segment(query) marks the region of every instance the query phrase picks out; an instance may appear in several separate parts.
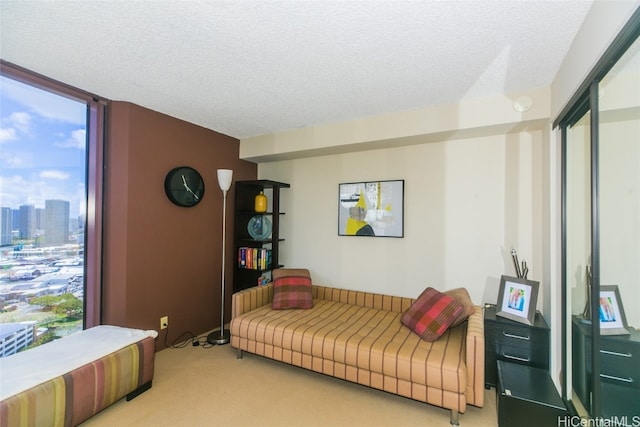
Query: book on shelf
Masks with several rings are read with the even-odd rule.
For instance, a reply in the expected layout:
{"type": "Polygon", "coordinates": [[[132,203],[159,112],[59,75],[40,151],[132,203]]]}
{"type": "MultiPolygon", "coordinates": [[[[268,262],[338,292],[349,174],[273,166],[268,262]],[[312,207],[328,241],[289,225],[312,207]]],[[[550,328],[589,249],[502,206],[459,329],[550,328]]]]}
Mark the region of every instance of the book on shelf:
{"type": "Polygon", "coordinates": [[[238,267],[240,268],[256,270],[266,270],[271,268],[272,250],[264,248],[240,247],[238,250],[238,267]]]}

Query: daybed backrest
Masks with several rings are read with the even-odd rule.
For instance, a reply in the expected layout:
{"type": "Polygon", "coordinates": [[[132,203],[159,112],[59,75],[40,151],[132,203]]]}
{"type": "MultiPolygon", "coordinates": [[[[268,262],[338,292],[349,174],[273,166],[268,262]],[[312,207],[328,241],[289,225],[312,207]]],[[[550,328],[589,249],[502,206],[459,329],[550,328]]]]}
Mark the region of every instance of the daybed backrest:
{"type": "Polygon", "coordinates": [[[372,308],[401,313],[407,310],[415,300],[410,298],[396,296],[392,296],[368,292],[351,290],[335,288],[318,285],[312,285],[312,293],[314,299],[319,299],[362,306],[372,308]]]}
{"type": "Polygon", "coordinates": [[[232,319],[257,308],[271,303],[273,300],[273,283],[261,286],[257,286],[240,291],[237,292],[232,295],[232,306],[231,317],[232,319]]]}
{"type": "MultiPolygon", "coordinates": [[[[312,285],[312,295],[314,299],[320,299],[357,305],[389,311],[402,313],[408,309],[415,300],[411,298],[392,296],[374,293],[336,288],[319,285],[312,285]]],[[[242,314],[272,302],[273,298],[273,282],[267,285],[254,287],[234,293],[232,299],[232,319],[242,314]]]]}

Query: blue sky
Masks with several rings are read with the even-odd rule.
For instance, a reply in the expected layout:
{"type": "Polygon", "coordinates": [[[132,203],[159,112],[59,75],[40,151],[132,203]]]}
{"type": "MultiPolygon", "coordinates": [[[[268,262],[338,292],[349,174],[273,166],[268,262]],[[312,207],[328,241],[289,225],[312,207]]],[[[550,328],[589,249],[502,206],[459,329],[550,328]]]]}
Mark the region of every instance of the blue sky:
{"type": "Polygon", "coordinates": [[[44,208],[44,201],[48,199],[62,199],[70,202],[70,214],[72,218],[84,213],[85,185],[86,104],[44,91],[0,75],[0,207],[10,207],[15,209],[24,204],[31,204],[38,208],[44,208]]]}

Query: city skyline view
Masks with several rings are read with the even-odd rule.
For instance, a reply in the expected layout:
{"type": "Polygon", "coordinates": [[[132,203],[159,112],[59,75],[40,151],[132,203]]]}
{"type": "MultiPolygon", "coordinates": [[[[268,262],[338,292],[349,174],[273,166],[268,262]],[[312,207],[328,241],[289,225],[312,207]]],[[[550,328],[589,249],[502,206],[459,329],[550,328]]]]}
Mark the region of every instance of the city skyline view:
{"type": "Polygon", "coordinates": [[[47,92],[5,77],[0,75],[0,207],[8,207],[16,210],[22,205],[32,205],[36,208],[45,208],[45,200],[64,200],[70,202],[70,217],[77,217],[85,213],[86,104],[47,92]]]}

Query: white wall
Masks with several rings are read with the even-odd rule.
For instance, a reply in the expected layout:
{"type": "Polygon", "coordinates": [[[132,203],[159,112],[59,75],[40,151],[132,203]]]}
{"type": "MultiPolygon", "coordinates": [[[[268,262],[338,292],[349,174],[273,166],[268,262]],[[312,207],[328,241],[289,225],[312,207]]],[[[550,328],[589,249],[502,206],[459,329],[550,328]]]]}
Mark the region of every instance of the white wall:
{"type": "Polygon", "coordinates": [[[537,131],[427,143],[411,146],[259,164],[259,177],[288,182],[292,188],[283,191],[282,200],[285,215],[281,224],[282,234],[286,240],[281,246],[281,259],[286,266],[310,268],[314,282],[344,288],[415,297],[428,285],[442,290],[463,286],[468,288],[474,303],[496,302],[499,279],[502,274],[515,275],[509,249],[514,246],[530,266],[530,279],[542,280],[542,199],[545,195],[541,184],[543,132],[537,131]],[[338,183],[388,179],[405,179],[404,215],[404,238],[338,236],[338,183]]]}
{"type": "Polygon", "coordinates": [[[498,278],[504,273],[513,273],[507,250],[513,245],[531,266],[530,277],[541,281],[542,289],[538,303],[551,327],[551,374],[557,385],[561,366],[560,175],[560,136],[558,130],[550,131],[550,123],[566,105],[614,38],[640,4],[640,0],[596,0],[550,88],[488,100],[466,101],[457,106],[440,107],[297,130],[278,135],[268,135],[241,141],[240,156],[259,163],[259,177],[291,182],[292,186],[283,196],[288,215],[283,222],[286,241],[282,246],[286,265],[310,267],[314,281],[335,286],[414,296],[428,284],[441,289],[467,286],[475,303],[495,302],[498,278]],[[405,239],[337,237],[337,189],[340,182],[405,178],[405,239]],[[533,98],[533,108],[525,114],[513,114],[512,101],[523,94],[533,98]],[[537,131],[526,131],[535,120],[537,131]],[[388,148],[401,143],[404,147],[388,148]]]}

